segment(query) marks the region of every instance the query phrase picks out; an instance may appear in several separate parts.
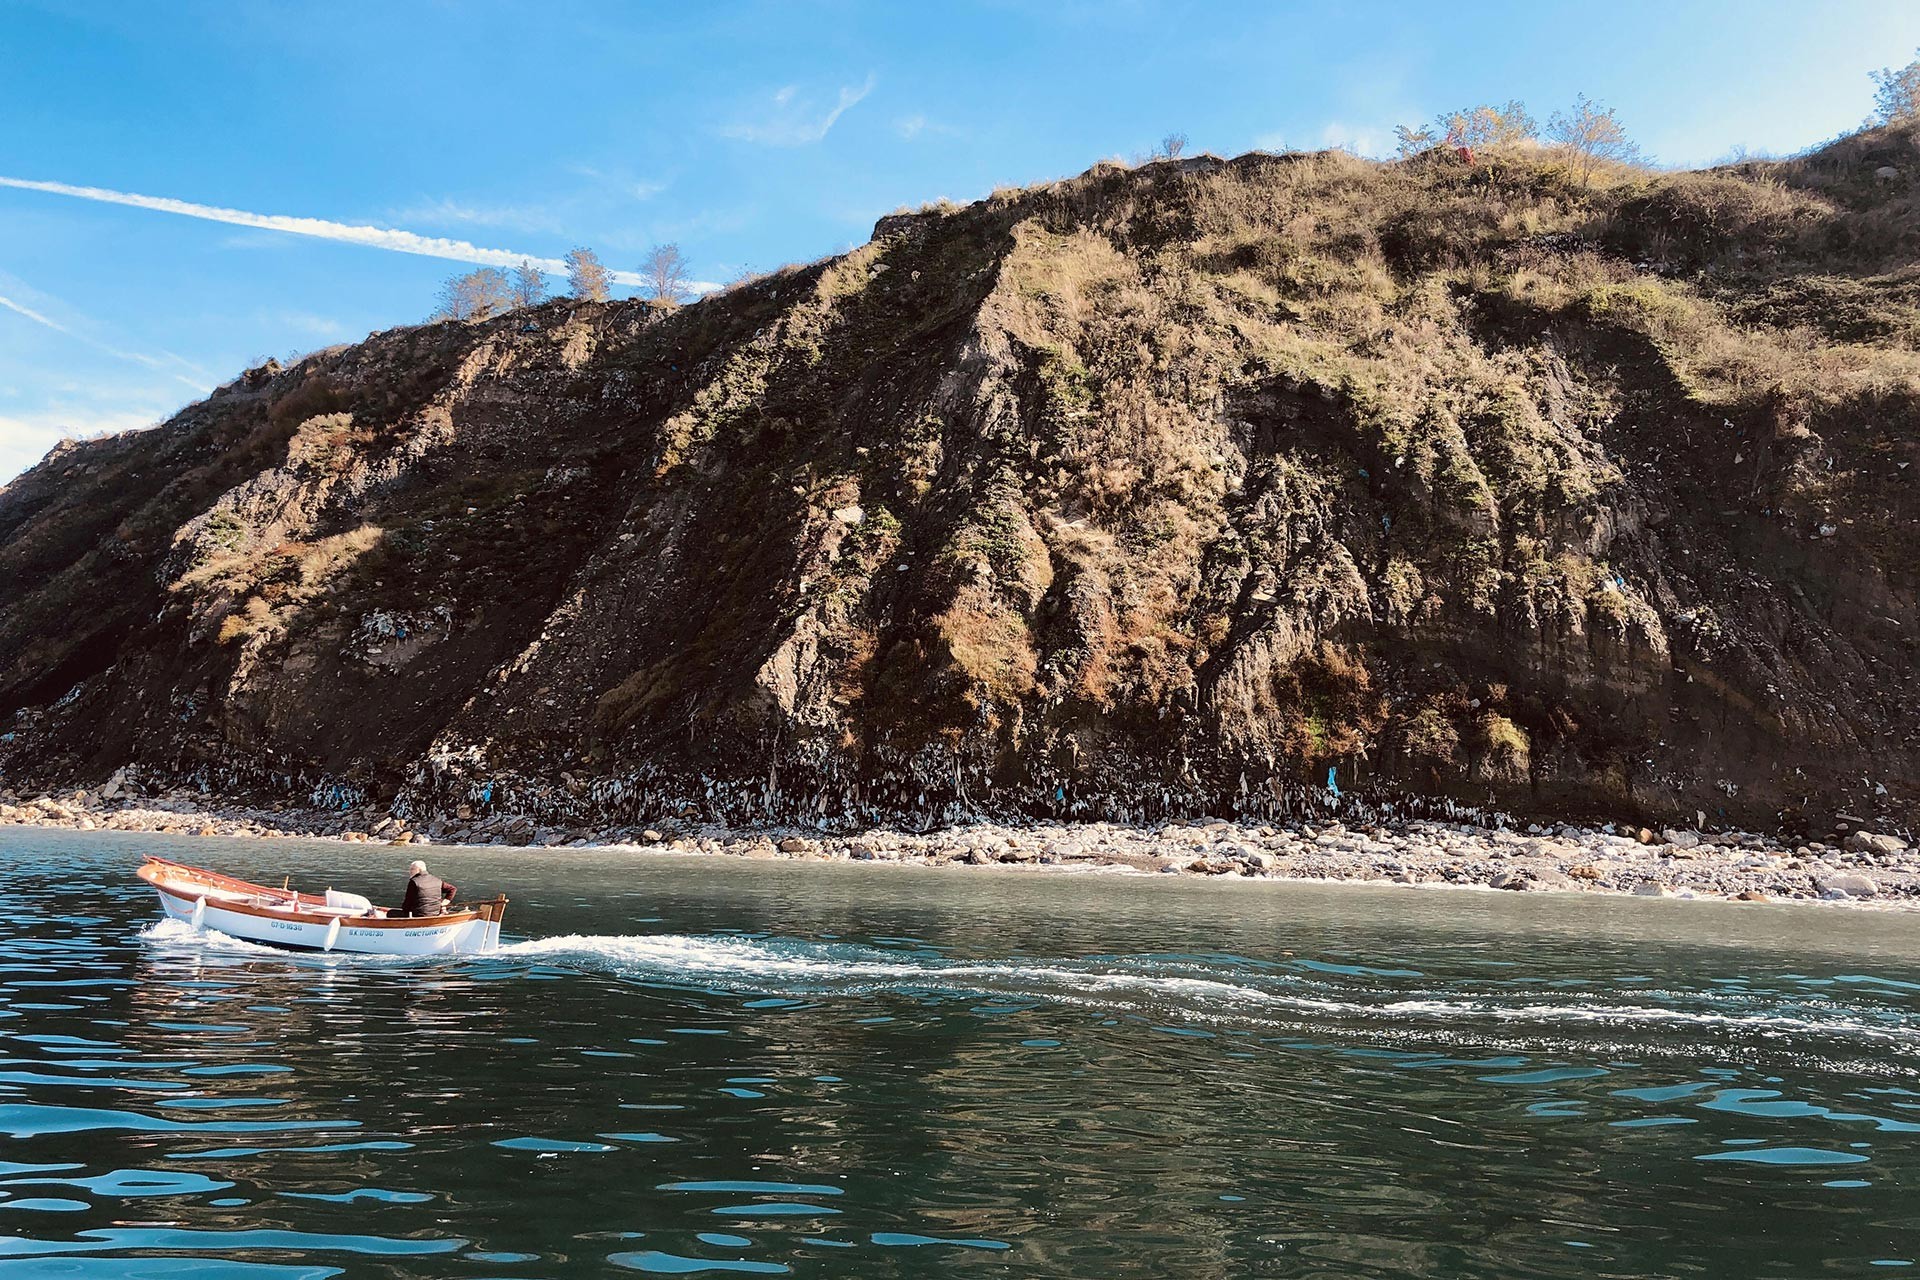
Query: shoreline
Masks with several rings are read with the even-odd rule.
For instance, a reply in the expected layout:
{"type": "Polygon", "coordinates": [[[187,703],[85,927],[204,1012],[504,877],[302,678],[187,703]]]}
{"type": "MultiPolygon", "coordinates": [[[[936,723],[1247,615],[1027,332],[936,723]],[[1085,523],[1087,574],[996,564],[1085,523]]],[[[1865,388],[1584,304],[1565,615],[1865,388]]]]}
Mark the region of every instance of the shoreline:
{"type": "Polygon", "coordinates": [[[357,844],[633,850],[753,859],[1108,871],[1121,873],[1709,899],[1758,902],[1808,902],[1920,910],[1920,852],[1896,836],[1854,831],[1841,846],[1820,842],[1792,844],[1752,833],[1547,826],[1483,827],[1421,819],[1351,827],[1336,822],[1258,823],[1205,818],[1145,827],[1108,823],[970,824],[917,833],[880,829],[845,835],[786,828],[747,830],[695,825],[679,829],[539,829],[523,819],[503,818],[485,839],[463,838],[473,827],[429,822],[417,829],[389,814],[225,806],[184,792],[140,800],[79,792],[64,797],[0,798],[0,826],[274,839],[321,839],[357,844]]]}

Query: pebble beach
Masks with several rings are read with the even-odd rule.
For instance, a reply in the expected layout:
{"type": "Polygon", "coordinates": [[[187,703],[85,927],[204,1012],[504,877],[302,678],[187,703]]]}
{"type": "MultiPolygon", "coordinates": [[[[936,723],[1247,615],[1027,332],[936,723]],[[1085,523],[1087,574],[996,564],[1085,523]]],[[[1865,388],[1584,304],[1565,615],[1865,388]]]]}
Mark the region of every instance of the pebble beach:
{"type": "Polygon", "coordinates": [[[1419,820],[1391,824],[1303,823],[1285,826],[1205,819],[1148,826],[1101,823],[1015,825],[976,823],[921,832],[872,830],[850,835],[786,829],[742,830],[700,825],[597,829],[540,827],[525,818],[501,815],[474,822],[408,824],[391,815],[367,811],[267,810],[217,804],[187,793],[133,799],[77,792],[64,796],[0,797],[0,824],[255,838],[296,837],[400,845],[501,845],[540,848],[639,848],[668,853],[761,859],[837,860],[892,864],[1471,887],[1494,890],[1835,903],[1902,908],[1920,907],[1920,854],[1902,836],[1862,829],[1829,841],[1794,843],[1755,833],[1535,824],[1486,826],[1419,820]]]}

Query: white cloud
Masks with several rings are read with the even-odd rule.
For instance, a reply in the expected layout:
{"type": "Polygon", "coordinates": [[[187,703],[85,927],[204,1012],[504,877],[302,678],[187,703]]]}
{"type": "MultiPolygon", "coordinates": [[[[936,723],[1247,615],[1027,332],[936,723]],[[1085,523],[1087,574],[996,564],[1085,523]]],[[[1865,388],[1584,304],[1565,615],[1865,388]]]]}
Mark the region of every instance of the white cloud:
{"type": "Polygon", "coordinates": [[[560,221],[550,210],[537,207],[477,205],[443,198],[427,201],[394,211],[390,215],[394,221],[439,224],[455,223],[486,227],[549,233],[563,231],[560,221]]]}
{"type": "Polygon", "coordinates": [[[92,437],[151,427],[157,423],[156,415],[124,411],[89,414],[64,411],[47,411],[20,416],[0,414],[0,486],[42,459],[53,446],[63,439],[92,437]]]}
{"type": "MultiPolygon", "coordinates": [[[[565,275],[565,262],[509,250],[478,246],[462,240],[424,236],[409,231],[289,215],[268,215],[171,199],[61,183],[29,180],[0,176],[0,186],[48,193],[163,212],[239,226],[354,244],[372,248],[506,269],[528,260],[545,273],[565,275]]],[[[610,274],[615,283],[634,286],[645,282],[638,273],[615,271],[610,274]]]]}
{"type": "Polygon", "coordinates": [[[281,250],[291,247],[297,243],[283,236],[264,231],[244,230],[221,238],[218,242],[220,248],[251,250],[281,250]]]}
{"type": "Polygon", "coordinates": [[[565,166],[568,172],[588,179],[597,185],[603,192],[642,202],[652,199],[671,187],[671,181],[666,179],[656,180],[637,178],[626,172],[610,172],[588,164],[576,162],[565,166]]]}
{"type": "Polygon", "coordinates": [[[726,137],[773,146],[798,146],[818,143],[823,140],[842,115],[870,94],[877,81],[870,73],[861,86],[841,86],[834,106],[824,111],[812,99],[800,97],[796,86],[784,86],[772,96],[773,109],[765,119],[751,123],[738,123],[724,127],[720,132],[726,137]]]}
{"type": "Polygon", "coordinates": [[[923,114],[916,113],[896,118],[893,122],[893,128],[897,135],[906,140],[911,141],[927,137],[939,136],[957,138],[965,136],[961,129],[930,119],[923,114]]]}
{"type": "Polygon", "coordinates": [[[1337,120],[1328,123],[1322,130],[1321,140],[1327,147],[1347,150],[1355,155],[1378,158],[1389,151],[1387,130],[1370,126],[1357,126],[1337,120]]]}
{"type": "Polygon", "coordinates": [[[269,317],[270,321],[292,331],[321,339],[336,338],[344,335],[347,331],[342,323],[332,318],[310,313],[294,311],[282,311],[269,317]]]}

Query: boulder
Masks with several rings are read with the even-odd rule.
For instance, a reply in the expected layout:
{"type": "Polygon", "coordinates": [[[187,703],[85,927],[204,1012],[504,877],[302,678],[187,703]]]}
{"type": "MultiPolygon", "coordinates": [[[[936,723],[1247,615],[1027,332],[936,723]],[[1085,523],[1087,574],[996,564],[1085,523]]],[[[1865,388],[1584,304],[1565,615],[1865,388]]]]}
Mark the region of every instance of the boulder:
{"type": "Polygon", "coordinates": [[[1701,845],[1701,838],[1699,834],[1690,830],[1678,829],[1666,829],[1661,834],[1661,838],[1667,845],[1682,849],[1692,849],[1701,845]]]}
{"type": "Polygon", "coordinates": [[[812,847],[810,842],[801,837],[790,836],[780,840],[777,845],[778,851],[789,854],[796,854],[806,852],[812,847]]]}
{"type": "Polygon", "coordinates": [[[1906,841],[1896,836],[1862,831],[1856,831],[1845,838],[1844,847],[1851,851],[1883,857],[1893,856],[1906,851],[1909,847],[1906,841]]]}
{"type": "Polygon", "coordinates": [[[1879,885],[1870,877],[1855,873],[1841,872],[1822,876],[1816,879],[1816,886],[1824,896],[1838,896],[1850,898],[1871,898],[1879,892],[1879,885]]]}

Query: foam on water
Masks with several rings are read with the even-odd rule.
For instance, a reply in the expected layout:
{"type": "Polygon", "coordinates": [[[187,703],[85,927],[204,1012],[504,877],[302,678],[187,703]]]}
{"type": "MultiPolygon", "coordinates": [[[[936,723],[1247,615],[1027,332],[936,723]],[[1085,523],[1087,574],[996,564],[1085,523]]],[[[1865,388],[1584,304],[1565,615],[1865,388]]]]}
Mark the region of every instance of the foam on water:
{"type": "MultiPolygon", "coordinates": [[[[1845,1005],[1796,1001],[1754,991],[1634,991],[1640,997],[1667,996],[1672,1004],[1613,1001],[1588,991],[1558,1002],[1541,1002],[1536,991],[1516,990],[1510,1002],[1482,990],[1459,997],[1444,991],[1408,991],[1406,981],[1423,977],[1414,970],[1295,961],[1294,970],[1269,964],[1252,971],[1235,957],[1125,957],[953,961],[935,953],[793,939],[684,935],[572,935],[508,943],[490,957],[604,974],[625,980],[769,995],[894,992],[950,993],[1178,1014],[1198,1018],[1355,1020],[1375,1024],[1408,1022],[1612,1026],[1690,1025],[1761,1036],[1823,1035],[1920,1047],[1920,1017],[1902,1008],[1866,1014],[1845,1005]]],[[[141,941],[164,947],[197,947],[219,954],[304,962],[409,964],[419,957],[301,956],[167,918],[141,930],[141,941]]]]}
{"type": "Polygon", "coordinates": [[[1416,971],[1298,962],[1303,972],[1267,971],[1238,981],[1219,974],[1223,966],[1147,957],[1103,957],[1097,960],[952,960],[839,943],[678,935],[570,935],[510,944],[498,956],[603,973],[630,980],[768,994],[893,991],[974,994],[1052,1002],[1182,1011],[1202,1016],[1224,1012],[1401,1023],[1413,1020],[1599,1025],[1682,1024],[1774,1036],[1819,1034],[1920,1046],[1920,1022],[1910,1012],[1883,1010],[1873,1017],[1846,1007],[1787,1002],[1771,1008],[1762,994],[1740,993],[1751,1012],[1696,1007],[1727,1002],[1728,994],[1711,991],[1663,993],[1636,991],[1639,997],[1669,993],[1675,1004],[1611,1002],[1590,991],[1562,1002],[1541,1002],[1537,991],[1515,990],[1512,1003],[1480,991],[1461,998],[1441,992],[1410,993],[1394,980],[1421,977],[1416,971]],[[1217,976],[1191,976],[1195,969],[1217,976]]]}
{"type": "Polygon", "coordinates": [[[212,951],[257,954],[272,956],[287,956],[289,952],[228,935],[210,928],[197,929],[189,923],[168,917],[142,929],[139,936],[142,941],[162,946],[193,946],[202,947],[212,951]]]}
{"type": "Polygon", "coordinates": [[[167,949],[194,949],[215,955],[268,958],[298,964],[416,964],[441,962],[445,957],[392,955],[374,955],[365,953],[296,951],[240,939],[211,928],[196,928],[184,921],[166,918],[140,929],[138,937],[144,943],[167,949]]]}

